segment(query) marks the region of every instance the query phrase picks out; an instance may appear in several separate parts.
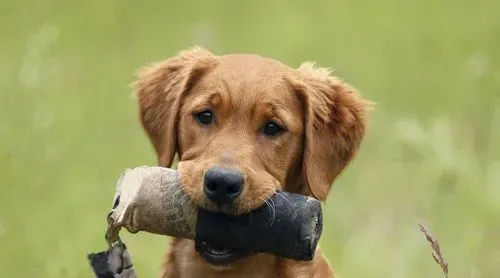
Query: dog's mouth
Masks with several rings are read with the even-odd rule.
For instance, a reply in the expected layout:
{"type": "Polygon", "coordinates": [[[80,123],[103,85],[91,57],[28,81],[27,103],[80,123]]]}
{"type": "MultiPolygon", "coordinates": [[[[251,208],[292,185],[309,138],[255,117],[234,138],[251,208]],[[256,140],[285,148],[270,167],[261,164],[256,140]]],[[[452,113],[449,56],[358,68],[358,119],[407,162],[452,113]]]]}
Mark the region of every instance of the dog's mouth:
{"type": "Polygon", "coordinates": [[[246,252],[232,248],[221,247],[217,247],[210,244],[205,241],[199,241],[197,240],[195,244],[196,251],[200,254],[200,256],[204,259],[209,263],[218,266],[223,266],[228,265],[236,261],[241,258],[248,256],[250,253],[246,252]]]}

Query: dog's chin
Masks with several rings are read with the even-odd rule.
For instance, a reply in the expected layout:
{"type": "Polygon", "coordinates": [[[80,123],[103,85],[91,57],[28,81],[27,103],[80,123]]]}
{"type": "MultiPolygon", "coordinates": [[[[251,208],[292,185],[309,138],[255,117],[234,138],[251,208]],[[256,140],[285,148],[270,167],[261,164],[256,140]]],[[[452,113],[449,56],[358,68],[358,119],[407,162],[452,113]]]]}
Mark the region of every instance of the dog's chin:
{"type": "Polygon", "coordinates": [[[232,263],[233,263],[250,255],[250,253],[235,249],[231,248],[221,248],[213,246],[206,242],[202,241],[195,240],[195,246],[196,250],[201,257],[212,266],[217,269],[228,269],[232,263]]]}

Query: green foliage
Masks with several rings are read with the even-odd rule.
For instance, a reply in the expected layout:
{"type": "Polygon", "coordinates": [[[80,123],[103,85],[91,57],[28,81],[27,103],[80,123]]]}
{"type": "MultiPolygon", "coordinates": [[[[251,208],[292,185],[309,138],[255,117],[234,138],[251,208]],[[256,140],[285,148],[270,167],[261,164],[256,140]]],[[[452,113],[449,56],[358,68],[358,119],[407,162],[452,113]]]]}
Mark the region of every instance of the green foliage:
{"type": "MultiPolygon", "coordinates": [[[[500,59],[500,2],[492,0],[395,1],[189,1],[174,3],[170,1],[21,1],[5,0],[0,3],[0,240],[0,277],[91,277],[85,254],[105,248],[103,236],[106,210],[110,207],[118,174],[126,167],[155,163],[153,151],[138,123],[136,106],[129,86],[137,69],[147,63],[168,57],[195,44],[207,47],[215,53],[253,52],[272,57],[294,66],[307,59],[337,70],[337,74],[356,86],[365,97],[378,103],[372,114],[369,133],[355,161],[335,184],[325,208],[325,229],[321,244],[333,266],[342,277],[440,277],[441,271],[432,259],[429,247],[417,224],[426,224],[438,238],[450,268],[450,277],[497,277],[500,254],[500,59]]],[[[124,236],[141,277],[157,277],[168,239],[140,233],[124,236]]]]}

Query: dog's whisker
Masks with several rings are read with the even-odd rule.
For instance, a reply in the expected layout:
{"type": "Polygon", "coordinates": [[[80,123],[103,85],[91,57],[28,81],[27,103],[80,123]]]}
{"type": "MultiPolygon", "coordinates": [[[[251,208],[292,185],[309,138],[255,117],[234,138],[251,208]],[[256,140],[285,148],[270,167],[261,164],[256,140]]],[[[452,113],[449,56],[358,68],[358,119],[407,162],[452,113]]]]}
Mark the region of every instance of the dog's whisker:
{"type": "Polygon", "coordinates": [[[273,215],[272,219],[271,224],[275,222],[274,221],[276,216],[276,205],[272,199],[269,199],[265,202],[270,202],[271,204],[273,215]]]}
{"type": "Polygon", "coordinates": [[[178,194],[182,192],[181,191],[180,189],[177,189],[173,194],[169,196],[170,200],[171,201],[176,199],[178,194]]]}
{"type": "Polygon", "coordinates": [[[185,192],[180,188],[173,194],[172,193],[172,197],[170,197],[174,200],[178,198],[184,199],[185,198],[187,193],[185,192]],[[179,198],[179,193],[181,196],[179,198]]]}
{"type": "Polygon", "coordinates": [[[260,196],[257,197],[264,201],[269,210],[269,214],[271,218],[270,223],[270,224],[274,223],[275,218],[276,214],[274,202],[271,199],[267,200],[260,196]]]}
{"type": "Polygon", "coordinates": [[[241,206],[238,206],[237,209],[237,214],[238,216],[241,212],[241,206]]]}
{"type": "Polygon", "coordinates": [[[183,193],[181,197],[180,197],[182,200],[184,202],[190,199],[187,193],[183,193]]]}
{"type": "Polygon", "coordinates": [[[251,204],[249,203],[247,203],[248,207],[249,214],[250,216],[250,220],[252,216],[251,204]]]}
{"type": "Polygon", "coordinates": [[[269,216],[270,215],[271,215],[272,208],[271,207],[271,206],[268,201],[263,198],[259,196],[257,197],[262,200],[268,209],[269,216]]]}
{"type": "Polygon", "coordinates": [[[284,197],[281,192],[276,192],[277,196],[279,196],[283,198],[290,206],[293,206],[290,200],[287,199],[285,195],[284,197]]]}

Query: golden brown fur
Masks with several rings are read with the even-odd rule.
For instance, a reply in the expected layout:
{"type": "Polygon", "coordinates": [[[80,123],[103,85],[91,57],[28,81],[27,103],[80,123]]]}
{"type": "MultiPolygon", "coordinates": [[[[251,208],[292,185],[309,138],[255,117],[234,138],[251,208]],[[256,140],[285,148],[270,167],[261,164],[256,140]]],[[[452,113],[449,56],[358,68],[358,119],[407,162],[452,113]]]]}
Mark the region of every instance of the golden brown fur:
{"type": "MultiPolygon", "coordinates": [[[[325,201],[333,181],[352,159],[357,150],[365,132],[365,114],[369,103],[361,99],[355,90],[337,78],[330,75],[329,70],[314,67],[312,63],[305,63],[296,70],[268,58],[247,54],[216,56],[201,48],[193,48],[165,61],[151,65],[140,71],[136,86],[142,125],[156,150],[159,166],[170,167],[177,153],[179,161],[178,167],[185,193],[197,204],[210,210],[220,210],[230,213],[243,213],[263,205],[265,200],[278,189],[312,196],[325,201]],[[232,206],[217,207],[203,195],[203,179],[205,171],[214,166],[230,167],[240,171],[244,178],[244,191],[232,206]],[[215,122],[209,126],[201,126],[192,115],[209,108],[215,112],[215,122]],[[276,121],[286,130],[277,136],[270,137],[262,134],[262,126],[269,121],[276,121]]],[[[217,267],[207,263],[196,253],[193,241],[185,239],[173,239],[165,264],[163,278],[186,277],[333,277],[333,273],[319,248],[312,262],[300,262],[264,254],[257,254],[223,267],[217,267]]]]}

